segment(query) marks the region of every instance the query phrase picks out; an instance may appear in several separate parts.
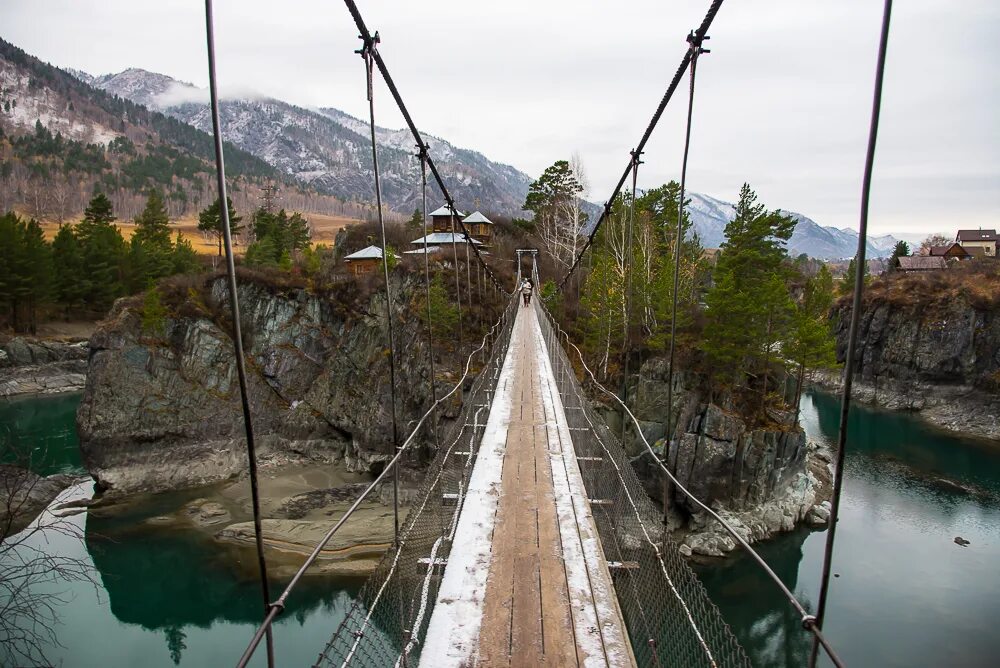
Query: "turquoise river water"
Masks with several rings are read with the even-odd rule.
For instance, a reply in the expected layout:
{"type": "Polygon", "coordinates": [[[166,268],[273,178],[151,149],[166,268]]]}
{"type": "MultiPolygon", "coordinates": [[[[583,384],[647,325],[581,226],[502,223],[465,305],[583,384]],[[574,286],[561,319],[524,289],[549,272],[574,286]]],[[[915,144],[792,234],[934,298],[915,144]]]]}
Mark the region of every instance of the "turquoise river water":
{"type": "MultiPolygon", "coordinates": [[[[836,555],[826,632],[849,666],[1000,666],[1000,634],[993,631],[993,621],[1000,613],[1000,445],[946,435],[906,415],[857,408],[852,411],[848,465],[836,555]],[[964,548],[953,542],[956,535],[971,542],[964,548]]],[[[260,613],[259,588],[236,561],[240,558],[199,532],[151,528],[141,520],[179,506],[188,496],[162,495],[127,513],[106,517],[84,514],[73,517],[82,537],[53,536],[47,550],[83,558],[94,566],[98,586],[75,583],[60,585],[67,601],[60,609],[59,644],[48,647],[47,656],[59,666],[232,666],[249,639],[260,613]]],[[[808,639],[782,597],[745,558],[698,567],[700,577],[757,666],[802,667],[808,655],[808,639]]],[[[74,422],[78,395],[0,402],[0,425],[8,427],[1,437],[32,444],[43,454],[34,465],[40,473],[81,471],[74,422]]],[[[357,584],[316,578],[301,586],[274,631],[280,665],[311,665],[331,631],[338,624],[357,584]]],[[[812,606],[817,598],[825,532],[802,529],[759,545],[763,555],[801,600],[812,606]]],[[[811,438],[831,442],[836,438],[838,399],[816,393],[803,399],[802,422],[811,438]]]]}

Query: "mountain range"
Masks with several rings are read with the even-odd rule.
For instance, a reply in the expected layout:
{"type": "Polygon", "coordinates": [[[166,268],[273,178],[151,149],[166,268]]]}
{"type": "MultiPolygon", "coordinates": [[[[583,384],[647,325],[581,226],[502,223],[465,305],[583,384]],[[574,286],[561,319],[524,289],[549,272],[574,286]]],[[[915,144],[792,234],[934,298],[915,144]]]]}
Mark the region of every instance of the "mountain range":
{"type": "MultiPolygon", "coordinates": [[[[266,96],[246,95],[224,99],[221,104],[223,134],[233,153],[244,161],[255,159],[274,170],[276,175],[311,191],[366,205],[374,200],[368,123],[332,107],[308,109],[266,96]]],[[[75,81],[78,87],[92,89],[92,99],[129,101],[127,120],[164,117],[196,132],[200,149],[212,128],[206,90],[159,73],[133,68],[118,73],[95,76],[76,70],[62,70],[46,65],[49,80],[57,73],[75,81]]],[[[507,216],[523,215],[521,207],[533,178],[511,166],[489,160],[479,152],[457,147],[442,138],[425,135],[436,163],[459,206],[507,216]]],[[[103,144],[116,135],[129,134],[113,123],[81,123],[68,99],[51,100],[53,92],[37,84],[38,72],[17,72],[25,63],[9,57],[9,51],[24,53],[0,41],[7,49],[7,60],[0,60],[0,83],[17,81],[21,105],[8,118],[26,130],[37,120],[69,137],[103,144]]],[[[420,205],[419,166],[409,130],[376,128],[384,202],[399,213],[408,214],[420,205]]],[[[804,215],[786,211],[799,222],[788,246],[790,255],[806,254],[821,259],[840,259],[854,256],[858,235],[852,230],[822,226],[804,215]]],[[[718,247],[724,240],[724,227],[734,216],[734,205],[707,195],[689,192],[693,224],[705,247],[718,247]]],[[[868,238],[868,257],[889,256],[898,239],[893,234],[868,238]]],[[[430,182],[428,196],[435,205],[442,199],[436,185],[430,182]]],[[[592,221],[601,209],[587,202],[592,221]]],[[[64,82],[57,82],[56,91],[73,88],[64,82]]],[[[105,104],[109,111],[117,112],[117,106],[105,104]]]]}
{"type": "MultiPolygon", "coordinates": [[[[333,108],[307,109],[269,97],[251,96],[221,100],[220,113],[224,139],[269,163],[283,173],[318,190],[347,200],[374,201],[373,172],[368,123],[333,108]]],[[[531,178],[513,167],[488,160],[482,153],[456,147],[444,139],[424,134],[432,156],[446,184],[459,206],[505,215],[519,215],[531,178]]],[[[73,74],[92,86],[163,113],[209,134],[212,130],[207,91],[158,73],[132,68],[116,74],[93,76],[74,70],[73,74]]],[[[392,208],[405,214],[418,207],[420,199],[420,166],[412,136],[407,129],[392,130],[378,127],[376,133],[383,200],[392,208]]],[[[431,180],[428,197],[439,202],[442,194],[431,180]]]]}

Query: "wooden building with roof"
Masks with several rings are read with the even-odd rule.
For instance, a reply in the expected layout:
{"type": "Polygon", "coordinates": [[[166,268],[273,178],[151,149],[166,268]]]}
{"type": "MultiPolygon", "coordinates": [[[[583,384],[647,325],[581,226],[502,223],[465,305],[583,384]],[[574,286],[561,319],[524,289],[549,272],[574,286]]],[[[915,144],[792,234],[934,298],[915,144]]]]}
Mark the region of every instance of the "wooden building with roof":
{"type": "Polygon", "coordinates": [[[967,250],[974,248],[982,248],[983,252],[986,257],[994,258],[998,257],[998,243],[1000,240],[995,229],[980,229],[971,230],[958,230],[955,241],[967,250]]]}
{"type": "Polygon", "coordinates": [[[353,275],[362,275],[370,273],[378,269],[382,263],[382,249],[376,245],[371,245],[344,257],[344,261],[353,275]]]}

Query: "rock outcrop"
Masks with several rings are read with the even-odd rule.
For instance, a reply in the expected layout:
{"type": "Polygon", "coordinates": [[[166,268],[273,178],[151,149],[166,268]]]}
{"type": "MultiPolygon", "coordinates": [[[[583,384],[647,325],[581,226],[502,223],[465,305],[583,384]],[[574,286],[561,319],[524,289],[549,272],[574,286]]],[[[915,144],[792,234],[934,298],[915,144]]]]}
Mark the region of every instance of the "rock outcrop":
{"type": "MultiPolygon", "coordinates": [[[[1000,311],[991,303],[960,292],[934,298],[933,293],[919,296],[919,301],[888,298],[884,288],[866,298],[860,320],[854,396],[860,401],[892,409],[914,411],[938,426],[985,438],[1000,438],[1000,311]]],[[[845,362],[850,316],[850,303],[843,299],[835,307],[831,315],[837,339],[837,361],[845,362]]],[[[814,376],[814,382],[827,388],[840,389],[843,379],[834,374],[814,376]]]]}
{"type": "Polygon", "coordinates": [[[22,468],[0,463],[0,539],[5,539],[19,532],[29,524],[65,489],[78,480],[73,476],[61,474],[44,477],[22,468]]]}
{"type": "MultiPolygon", "coordinates": [[[[87,385],[77,418],[84,464],[102,488],[117,494],[197,486],[230,477],[246,469],[245,439],[233,348],[225,321],[228,296],[222,279],[209,280],[202,298],[194,294],[166,320],[163,337],[144,336],[136,301],[120,300],[91,338],[87,385]]],[[[378,291],[349,309],[337,301],[300,288],[278,289],[265,283],[241,279],[240,300],[247,357],[249,398],[260,459],[263,466],[299,461],[344,462],[351,471],[377,470],[390,456],[392,446],[384,295],[378,291]]],[[[428,374],[420,327],[396,328],[397,362],[397,410],[401,432],[429,405],[428,374]]],[[[413,287],[402,280],[396,287],[398,320],[409,307],[407,296],[413,287]]]]}
{"type": "Polygon", "coordinates": [[[0,341],[0,398],[28,394],[50,394],[83,390],[87,364],[88,347],[85,341],[71,343],[22,337],[13,337],[0,341]]]}
{"type": "MultiPolygon", "coordinates": [[[[666,362],[655,358],[644,365],[634,394],[637,416],[644,435],[660,458],[664,456],[679,483],[730,523],[748,543],[761,540],[805,522],[813,526],[823,525],[821,505],[829,493],[829,456],[807,441],[801,428],[778,427],[751,430],[743,419],[723,406],[702,401],[698,394],[687,386],[684,374],[675,377],[673,405],[674,446],[667,449],[666,426],[666,362]]],[[[634,455],[633,465],[651,497],[665,500],[676,536],[681,540],[683,553],[718,557],[736,548],[736,541],[713,519],[679,490],[669,487],[664,496],[661,474],[652,456],[636,437],[628,445],[634,455]]],[[[792,416],[779,416],[790,422],[792,416]]]]}

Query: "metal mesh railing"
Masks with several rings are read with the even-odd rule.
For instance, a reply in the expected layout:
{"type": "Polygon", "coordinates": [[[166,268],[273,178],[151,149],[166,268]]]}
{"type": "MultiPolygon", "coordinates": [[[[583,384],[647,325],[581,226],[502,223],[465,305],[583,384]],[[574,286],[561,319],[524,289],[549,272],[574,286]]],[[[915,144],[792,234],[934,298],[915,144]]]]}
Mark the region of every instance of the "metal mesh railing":
{"type": "Polygon", "coordinates": [[[587,400],[561,341],[566,336],[541,305],[539,320],[588,496],[593,500],[592,510],[637,662],[641,666],[751,666],[749,659],[698,579],[679,552],[676,543],[665,533],[661,513],[642,487],[621,444],[587,400]]]}
{"type": "Polygon", "coordinates": [[[450,427],[441,434],[438,452],[426,472],[423,484],[400,531],[398,542],[385,555],[355,599],[347,614],[317,659],[315,666],[359,665],[377,667],[416,666],[420,659],[423,635],[431,616],[446,563],[452,546],[451,542],[459,517],[502,365],[506,355],[516,314],[516,299],[511,299],[489,337],[492,341],[480,372],[465,395],[461,411],[450,427]]]}

